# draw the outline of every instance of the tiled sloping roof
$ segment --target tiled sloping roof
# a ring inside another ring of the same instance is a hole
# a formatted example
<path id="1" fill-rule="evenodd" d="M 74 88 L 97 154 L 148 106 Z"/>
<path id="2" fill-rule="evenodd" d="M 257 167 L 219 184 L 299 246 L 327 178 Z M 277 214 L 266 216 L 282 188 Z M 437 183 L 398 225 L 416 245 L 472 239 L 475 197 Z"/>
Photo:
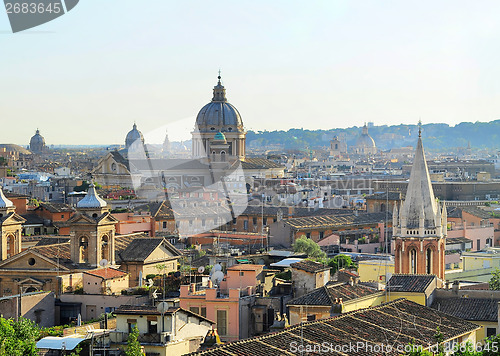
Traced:
<path id="1" fill-rule="evenodd" d="M 311 273 L 315 273 L 327 270 L 331 267 L 327 266 L 326 266 L 320 263 L 308 260 L 303 260 L 303 261 L 292 263 L 290 266 L 293 268 L 302 270 Z"/>
<path id="2" fill-rule="evenodd" d="M 387 289 L 393 292 L 411 292 L 422 293 L 426 290 L 429 285 L 436 277 L 435 275 L 428 275 L 406 274 L 394 274 L 391 278 L 387 284 Z"/>
<path id="3" fill-rule="evenodd" d="M 137 239 L 146 238 L 145 235 L 137 235 L 133 234 L 135 235 L 115 235 L 115 253 L 119 253 L 126 249 L 133 240 Z"/>
<path id="4" fill-rule="evenodd" d="M 38 246 L 33 247 L 32 250 L 53 261 L 69 268 L 73 267 L 73 263 L 71 260 L 70 243 L 63 243 L 59 244 L 38 247 Z"/>
<path id="5" fill-rule="evenodd" d="M 244 169 L 249 169 L 276 168 L 280 168 L 285 169 L 285 167 L 265 158 L 247 158 L 243 161 L 241 161 L 243 170 Z"/>
<path id="6" fill-rule="evenodd" d="M 460 208 L 451 206 L 449 207 L 447 207 L 447 217 L 450 218 L 461 218 L 462 216 L 462 211 Z"/>
<path id="7" fill-rule="evenodd" d="M 330 228 L 337 228 L 341 227 L 362 225 L 378 223 L 382 221 L 392 221 L 392 212 L 383 212 L 381 213 L 361 213 L 356 216 L 356 214 L 328 215 L 326 216 L 316 216 L 300 218 L 293 218 L 285 220 L 285 223 L 296 229 Z"/>
<path id="8" fill-rule="evenodd" d="M 114 160 L 118 163 L 122 164 L 130 171 L 129 163 L 127 159 L 126 159 L 117 151 L 112 151 L 111 153 L 113 157 Z"/>
<path id="9" fill-rule="evenodd" d="M 406 345 L 411 342 L 428 347 L 435 343 L 436 328 L 439 327 L 445 341 L 452 339 L 480 328 L 477 325 L 405 299 L 399 299 L 379 306 L 358 310 L 334 317 L 296 325 L 279 332 L 225 344 L 210 349 L 189 354 L 196 355 L 228 356 L 233 355 L 271 356 L 292 355 L 291 346 L 294 341 L 298 346 L 303 342 L 303 346 L 320 347 L 325 343 L 334 347 L 338 345 L 348 345 L 342 354 L 347 355 L 355 355 L 372 356 L 376 345 L 389 345 L 393 347 L 385 355 L 399 355 Z M 359 342 L 366 346 L 361 349 L 349 349 L 349 345 L 355 345 Z"/>
<path id="10" fill-rule="evenodd" d="M 71 212 L 75 211 L 72 207 L 66 204 L 62 203 L 41 202 L 39 207 L 37 208 L 38 210 L 41 206 L 47 210 L 52 213 Z"/>
<path id="11" fill-rule="evenodd" d="M 450 218 L 462 218 L 463 216 L 462 217 L 463 212 L 467 213 L 480 218 L 483 219 L 487 219 L 492 218 L 491 214 L 484 210 L 480 208 L 472 206 L 465 206 L 463 207 L 447 207 L 447 216 Z"/>
<path id="12" fill-rule="evenodd" d="M 85 273 L 105 279 L 111 279 L 123 277 L 127 275 L 127 273 L 123 271 L 112 268 L 99 268 L 101 269 L 96 269 L 88 271 L 85 272 Z"/>
<path id="13" fill-rule="evenodd" d="M 446 238 L 446 243 L 447 245 L 450 244 L 464 243 L 468 243 L 472 241 L 473 240 L 463 237 L 458 237 L 454 238 Z"/>
<path id="14" fill-rule="evenodd" d="M 467 206 L 459 208 L 461 209 L 465 212 L 474 216 L 478 217 L 482 219 L 487 219 L 492 218 L 491 214 L 484 210 L 480 208 L 472 206 Z"/>
<path id="15" fill-rule="evenodd" d="M 334 304 L 336 298 L 342 298 L 343 301 L 347 301 L 380 292 L 371 288 L 358 284 L 351 285 L 347 283 L 336 283 L 334 284 L 330 284 L 316 289 L 309 293 L 290 301 L 287 305 L 307 305 L 326 306 L 330 306 Z"/>
<path id="16" fill-rule="evenodd" d="M 167 241 L 162 238 L 138 238 L 134 240 L 122 251 L 118 255 L 121 261 L 132 262 L 141 262 L 145 260 L 157 247 L 163 243 L 165 244 L 166 248 L 170 251 L 172 256 L 180 256 L 181 252 L 179 251 L 172 245 Z"/>
<path id="17" fill-rule="evenodd" d="M 22 225 L 43 225 L 44 223 L 44 219 L 35 214 L 29 213 L 28 214 L 24 214 L 20 215 L 27 221 Z"/>
<path id="18" fill-rule="evenodd" d="M 498 305 L 499 299 L 461 298 L 436 298 L 431 307 L 437 310 L 465 320 L 474 321 L 486 321 L 497 322 L 498 318 Z"/>
<path id="19" fill-rule="evenodd" d="M 70 237 L 68 236 L 63 236 L 59 237 L 44 237 L 40 240 L 38 241 L 36 245 L 37 247 L 51 245 L 66 243 L 67 243 L 70 241 Z"/>
<path id="20" fill-rule="evenodd" d="M 158 219 L 173 219 L 174 217 L 173 211 L 168 200 L 165 200 L 161 202 L 154 202 L 147 204 L 141 205 L 134 208 L 134 211 L 139 212 L 150 212 L 151 216 L 152 216 Z"/>

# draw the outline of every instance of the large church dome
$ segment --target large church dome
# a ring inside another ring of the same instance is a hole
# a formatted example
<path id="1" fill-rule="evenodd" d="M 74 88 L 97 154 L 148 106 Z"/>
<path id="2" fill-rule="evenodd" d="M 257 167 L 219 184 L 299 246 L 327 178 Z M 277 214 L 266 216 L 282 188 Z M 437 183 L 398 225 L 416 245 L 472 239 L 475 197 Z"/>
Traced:
<path id="1" fill-rule="evenodd" d="M 35 135 L 31 138 L 29 147 L 32 152 L 35 153 L 42 153 L 45 149 L 45 141 L 39 130 L 37 129 Z"/>
<path id="2" fill-rule="evenodd" d="M 368 128 L 366 124 L 365 124 L 362 129 L 362 133 L 356 142 L 356 146 L 355 146 L 358 152 L 359 153 L 363 154 L 372 153 L 376 153 L 376 145 L 374 140 L 368 133 Z"/>
<path id="3" fill-rule="evenodd" d="M 243 130 L 243 124 L 240 113 L 238 111 L 233 105 L 227 102 L 227 100 L 224 86 L 221 83 L 219 75 L 217 84 L 213 90 L 213 96 L 212 101 L 203 107 L 197 115 L 196 123 L 197 127 L 200 131 L 210 131 L 219 132 L 238 131 Z"/>
<path id="4" fill-rule="evenodd" d="M 138 130 L 137 131 L 137 126 L 134 122 L 133 129 L 130 131 L 129 131 L 126 137 L 125 143 L 127 150 L 135 141 L 140 140 L 144 145 L 144 138 L 142 133 Z"/>

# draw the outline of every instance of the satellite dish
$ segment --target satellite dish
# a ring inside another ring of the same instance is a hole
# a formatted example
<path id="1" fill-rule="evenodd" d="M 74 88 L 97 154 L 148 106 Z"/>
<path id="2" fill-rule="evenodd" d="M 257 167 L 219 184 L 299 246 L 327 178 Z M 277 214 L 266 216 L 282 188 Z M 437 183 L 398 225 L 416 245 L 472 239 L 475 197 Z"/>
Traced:
<path id="1" fill-rule="evenodd" d="M 224 273 L 223 273 L 220 271 L 216 271 L 212 274 L 211 278 L 212 282 L 216 283 L 214 284 L 219 284 L 224 278 Z"/>
<path id="2" fill-rule="evenodd" d="M 168 303 L 164 302 L 162 302 L 157 305 L 157 311 L 161 313 L 162 314 L 164 314 L 168 309 Z"/>
<path id="3" fill-rule="evenodd" d="M 218 271 L 222 271 L 222 268 L 220 264 L 215 264 L 213 267 L 213 271 L 216 272 Z"/>
<path id="4" fill-rule="evenodd" d="M 201 265 L 198 269 L 198 273 L 202 274 L 205 270 L 206 269 L 202 266 Z"/>
<path id="5" fill-rule="evenodd" d="M 109 262 L 105 259 L 102 259 L 99 263 L 100 266 L 105 267 L 108 263 Z"/>

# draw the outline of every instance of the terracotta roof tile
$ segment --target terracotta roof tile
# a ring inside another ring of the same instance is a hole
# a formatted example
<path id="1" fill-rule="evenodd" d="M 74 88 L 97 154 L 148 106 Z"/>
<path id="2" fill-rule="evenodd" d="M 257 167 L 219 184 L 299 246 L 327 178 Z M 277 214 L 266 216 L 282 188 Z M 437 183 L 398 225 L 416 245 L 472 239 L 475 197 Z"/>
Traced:
<path id="1" fill-rule="evenodd" d="M 303 261 L 292 263 L 290 266 L 295 269 L 299 269 L 310 273 L 315 273 L 325 271 L 329 269 L 331 267 L 327 266 L 326 266 L 321 263 L 316 262 L 308 260 L 301 260 Z"/>
<path id="2" fill-rule="evenodd" d="M 433 302 L 431 307 L 437 310 L 465 320 L 474 321 L 483 321 L 498 322 L 498 307 L 499 299 L 460 298 L 436 298 Z"/>
<path id="3" fill-rule="evenodd" d="M 335 299 L 342 298 L 343 301 L 348 301 L 380 292 L 376 290 L 359 284 L 351 285 L 347 283 L 333 283 L 316 289 L 302 296 L 288 302 L 288 305 L 305 305 L 328 306 L 335 304 Z"/>
<path id="4" fill-rule="evenodd" d="M 101 269 L 96 269 L 83 272 L 104 279 L 111 279 L 123 277 L 127 275 L 127 273 L 123 271 L 111 268 L 99 268 Z"/>
<path id="5" fill-rule="evenodd" d="M 387 289 L 393 292 L 408 292 L 423 293 L 431 283 L 434 279 L 438 278 L 434 275 L 428 275 L 406 274 L 394 274 L 390 279 L 387 285 Z"/>
<path id="6" fill-rule="evenodd" d="M 436 328 L 439 326 L 445 341 L 455 338 L 469 332 L 479 329 L 478 325 L 472 323 L 421 305 L 405 299 L 400 299 L 375 307 L 357 310 L 334 317 L 296 325 L 279 332 L 225 344 L 214 348 L 189 354 L 190 355 L 209 355 L 213 356 L 224 355 L 250 355 L 254 356 L 287 355 L 293 355 L 290 348 L 293 341 L 298 345 L 321 347 L 324 343 L 331 346 L 342 345 L 355 345 L 359 342 L 368 347 L 353 350 L 347 349 L 341 354 L 347 355 L 374 356 L 373 348 L 382 344 L 392 346 L 392 350 L 385 355 L 399 355 L 398 348 L 402 350 L 410 342 L 427 347 L 435 343 Z"/>

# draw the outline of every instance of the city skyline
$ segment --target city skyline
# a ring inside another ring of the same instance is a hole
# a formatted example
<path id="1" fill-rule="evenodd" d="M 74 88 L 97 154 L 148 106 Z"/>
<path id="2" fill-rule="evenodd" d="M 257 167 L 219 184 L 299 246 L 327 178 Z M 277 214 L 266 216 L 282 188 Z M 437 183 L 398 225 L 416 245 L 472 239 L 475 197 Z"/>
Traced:
<path id="1" fill-rule="evenodd" d="M 4 89 L 0 104 L 3 119 L 9 123 L 11 130 L 0 132 L 0 142 L 26 145 L 36 128 L 40 129 L 49 144 L 103 144 L 121 143 L 128 129 L 135 121 L 145 134 L 164 126 L 178 126 L 183 128 L 186 139 L 202 106 L 209 102 L 220 68 L 229 102 L 237 107 L 248 130 L 274 130 L 284 128 L 327 129 L 360 126 L 369 121 L 376 125 L 415 124 L 420 117 L 424 123 L 442 122 L 454 125 L 460 122 L 497 120 L 500 107 L 498 100 L 499 90 L 496 79 L 500 74 L 494 63 L 498 50 L 493 46 L 500 32 L 494 15 L 499 4 L 479 8 L 465 2 L 455 3 L 452 8 L 445 3 L 389 4 L 312 2 L 238 3 L 220 2 L 217 7 L 201 1 L 187 4 L 156 2 L 140 8 L 135 2 L 110 1 L 105 3 L 84 2 L 68 14 L 39 28 L 16 34 L 10 33 L 6 13 L 0 15 L 0 39 L 3 48 L 0 69 Z"/>

